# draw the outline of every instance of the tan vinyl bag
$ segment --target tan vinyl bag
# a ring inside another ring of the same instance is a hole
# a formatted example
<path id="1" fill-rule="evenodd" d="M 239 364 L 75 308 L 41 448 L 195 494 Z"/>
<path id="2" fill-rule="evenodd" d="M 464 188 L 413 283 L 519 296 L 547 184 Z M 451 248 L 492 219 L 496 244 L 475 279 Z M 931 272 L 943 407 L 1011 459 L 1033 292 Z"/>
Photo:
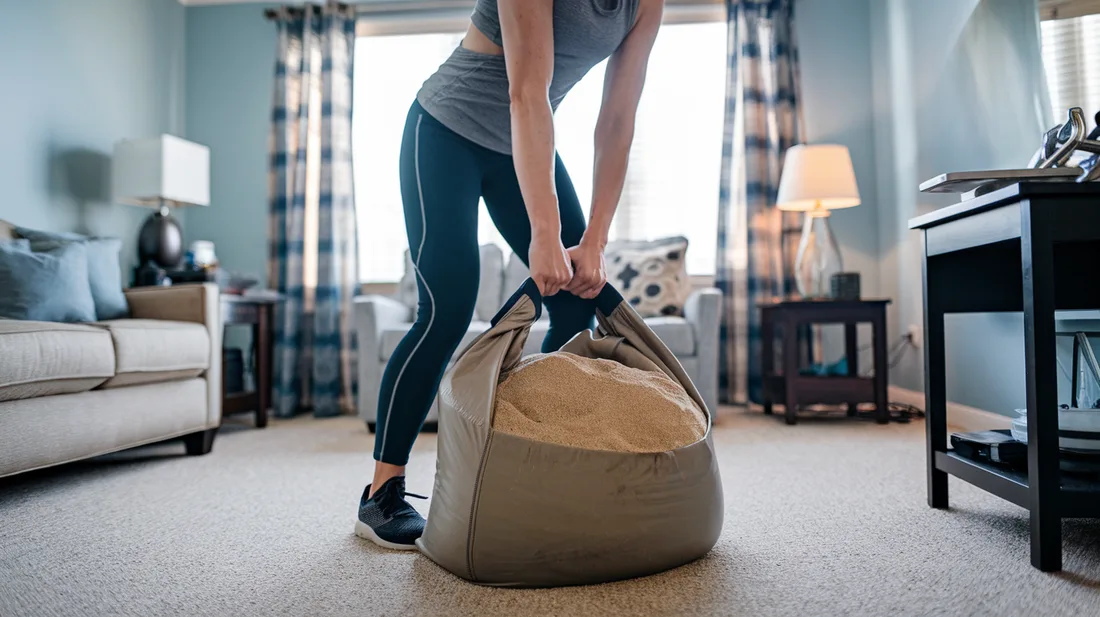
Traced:
<path id="1" fill-rule="evenodd" d="M 647 575 L 677 567 L 703 557 L 715 544 L 723 526 L 723 493 L 711 436 L 712 415 L 677 360 L 612 286 L 607 284 L 597 300 L 598 331 L 580 333 L 561 349 L 579 356 L 610 359 L 635 368 L 661 371 L 681 385 L 707 417 L 704 437 L 684 447 L 664 452 L 628 452 L 577 448 L 531 440 L 493 429 L 494 398 L 502 375 L 518 363 L 531 326 L 541 315 L 541 295 L 529 278 L 494 318 L 492 326 L 459 354 L 440 385 L 438 457 L 434 489 L 425 532 L 417 542 L 422 553 L 456 575 L 478 584 L 517 587 L 543 587 L 598 583 Z"/>

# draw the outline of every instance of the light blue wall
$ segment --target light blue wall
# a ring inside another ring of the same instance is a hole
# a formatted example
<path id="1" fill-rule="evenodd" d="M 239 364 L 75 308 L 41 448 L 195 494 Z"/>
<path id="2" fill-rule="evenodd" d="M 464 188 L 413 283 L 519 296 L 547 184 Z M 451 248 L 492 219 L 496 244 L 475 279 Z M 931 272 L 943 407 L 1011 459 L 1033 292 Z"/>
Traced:
<path id="1" fill-rule="evenodd" d="M 110 157 L 114 144 L 121 139 L 153 136 L 163 132 L 183 134 L 184 10 L 177 0 L 37 0 L 6 3 L 0 18 L 0 93 L 0 118 L 4 118 L 4 146 L 0 150 L 0 218 L 19 225 L 62 231 L 78 231 L 121 237 L 124 281 L 130 281 L 130 269 L 136 260 L 135 236 L 149 210 L 110 203 Z"/>
<path id="2" fill-rule="evenodd" d="M 892 206 L 880 210 L 881 276 L 884 291 L 895 300 L 888 319 L 895 334 L 923 322 L 920 235 L 907 229 L 908 219 L 959 200 L 957 196 L 922 195 L 917 189 L 920 182 L 946 171 L 1023 167 L 1036 146 L 1049 112 L 1040 54 L 1036 0 L 885 0 L 871 3 L 874 118 L 879 202 Z M 1023 324 L 1019 315 L 967 315 L 947 319 L 948 399 L 1005 415 L 1023 404 Z M 923 356 L 911 352 L 891 374 L 892 383 L 923 392 Z"/>
<path id="3" fill-rule="evenodd" d="M 802 95 L 807 142 L 812 143 L 835 143 L 847 146 L 851 154 L 862 202 L 859 207 L 834 212 L 829 220 L 841 249 L 845 270 L 860 272 L 862 289 L 866 297 L 879 294 L 879 267 L 878 211 L 882 206 L 877 197 L 876 159 L 873 123 L 869 121 L 872 115 L 872 79 L 870 45 L 871 32 L 869 3 L 877 0 L 799 0 L 795 6 L 795 22 L 800 48 Z"/>
<path id="4" fill-rule="evenodd" d="M 186 12 L 187 58 L 186 102 L 188 138 L 211 147 L 211 207 L 188 212 L 187 227 L 189 237 L 213 241 L 221 264 L 230 271 L 259 277 L 266 281 L 268 189 L 267 169 L 268 138 L 276 44 L 274 25 L 263 17 L 261 4 L 189 7 Z"/>

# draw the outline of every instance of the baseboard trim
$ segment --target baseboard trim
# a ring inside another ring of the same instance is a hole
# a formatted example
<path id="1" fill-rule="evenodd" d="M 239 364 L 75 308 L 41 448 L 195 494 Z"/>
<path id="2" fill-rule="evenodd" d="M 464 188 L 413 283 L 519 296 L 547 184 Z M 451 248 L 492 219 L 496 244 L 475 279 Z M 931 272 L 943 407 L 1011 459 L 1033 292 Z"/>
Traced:
<path id="1" fill-rule="evenodd" d="M 1011 428 L 1011 419 L 1005 416 L 984 410 L 949 401 L 947 405 L 949 427 L 961 431 L 974 431 Z M 924 393 L 892 385 L 888 389 L 889 400 L 918 407 L 922 410 L 926 409 L 926 401 Z"/>

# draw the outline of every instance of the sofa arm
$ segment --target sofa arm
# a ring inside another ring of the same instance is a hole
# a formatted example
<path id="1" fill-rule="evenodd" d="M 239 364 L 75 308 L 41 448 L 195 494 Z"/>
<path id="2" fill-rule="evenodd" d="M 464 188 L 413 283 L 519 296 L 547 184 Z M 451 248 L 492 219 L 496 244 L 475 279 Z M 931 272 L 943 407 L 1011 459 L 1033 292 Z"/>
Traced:
<path id="1" fill-rule="evenodd" d="M 705 288 L 693 292 L 686 301 L 684 309 L 685 319 L 691 324 L 695 338 L 699 367 L 696 386 L 712 414 L 717 414 L 720 333 L 723 297 L 721 291 L 715 288 Z"/>
<path id="2" fill-rule="evenodd" d="M 143 287 L 124 290 L 132 318 L 200 323 L 206 327 L 210 343 L 210 356 L 209 367 L 205 374 L 208 395 L 207 428 L 215 428 L 221 423 L 222 379 L 222 325 L 220 309 L 220 294 L 217 286 L 213 283 L 183 284 L 160 287 Z"/>
<path id="3" fill-rule="evenodd" d="M 382 366 L 380 358 L 381 334 L 387 329 L 411 321 L 412 312 L 409 307 L 393 299 L 379 295 L 367 295 L 354 298 L 354 320 L 357 338 L 358 356 L 358 399 L 357 404 L 360 417 L 369 422 L 375 422 L 377 401 L 382 375 Z"/>

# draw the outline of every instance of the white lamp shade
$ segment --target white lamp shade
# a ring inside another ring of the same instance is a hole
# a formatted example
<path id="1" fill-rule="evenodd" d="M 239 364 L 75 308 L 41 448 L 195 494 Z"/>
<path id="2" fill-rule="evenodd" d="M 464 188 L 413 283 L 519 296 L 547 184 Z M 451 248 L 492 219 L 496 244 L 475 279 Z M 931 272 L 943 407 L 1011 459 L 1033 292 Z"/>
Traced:
<path id="1" fill-rule="evenodd" d="M 856 206 L 861 203 L 855 175 L 849 152 L 846 146 L 829 144 L 813 145 L 799 144 L 787 150 L 777 197 L 777 207 L 782 210 L 798 211 L 829 210 Z"/>
<path id="2" fill-rule="evenodd" d="M 115 201 L 119 203 L 157 207 L 164 201 L 170 205 L 189 205 L 208 206 L 210 199 L 210 166 L 209 149 L 205 146 L 166 134 L 153 138 L 120 141 L 114 148 L 112 168 L 112 184 Z"/>

